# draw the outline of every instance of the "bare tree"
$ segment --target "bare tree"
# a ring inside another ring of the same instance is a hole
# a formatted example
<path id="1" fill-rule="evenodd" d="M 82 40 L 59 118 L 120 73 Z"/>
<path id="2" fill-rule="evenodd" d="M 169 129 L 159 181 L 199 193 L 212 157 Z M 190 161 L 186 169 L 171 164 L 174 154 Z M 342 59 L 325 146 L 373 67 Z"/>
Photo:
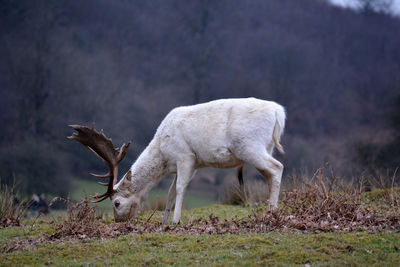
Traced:
<path id="1" fill-rule="evenodd" d="M 382 12 L 387 14 L 391 13 L 391 12 L 393 8 L 393 0 L 355 0 L 356 5 L 363 13 Z"/>

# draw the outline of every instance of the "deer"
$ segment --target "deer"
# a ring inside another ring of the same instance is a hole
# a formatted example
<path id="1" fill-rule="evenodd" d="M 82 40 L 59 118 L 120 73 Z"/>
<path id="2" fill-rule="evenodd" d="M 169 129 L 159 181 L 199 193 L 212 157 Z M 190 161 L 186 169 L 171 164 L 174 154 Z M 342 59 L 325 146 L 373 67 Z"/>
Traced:
<path id="1" fill-rule="evenodd" d="M 128 221 L 135 216 L 142 207 L 148 193 L 162 178 L 175 173 L 174 178 L 168 192 L 166 205 L 161 224 L 168 224 L 172 207 L 175 206 L 172 220 L 172 224 L 179 224 L 181 217 L 181 211 L 186 188 L 198 169 L 206 167 L 225 168 L 238 168 L 239 183 L 243 184 L 242 169 L 245 164 L 252 166 L 265 178 L 269 192 L 268 206 L 273 210 L 277 210 L 280 185 L 284 166 L 271 155 L 275 147 L 283 155 L 284 151 L 280 141 L 285 126 L 286 114 L 284 107 L 274 102 L 252 98 L 232 98 L 215 100 L 210 102 L 188 106 L 183 106 L 172 109 L 162 121 L 153 138 L 122 178 L 118 182 L 118 165 L 123 159 L 127 153 L 130 143 L 124 144 L 119 148 L 115 148 L 111 140 L 104 135 L 103 130 L 99 132 L 93 126 L 69 125 L 76 131 L 68 138 L 79 141 L 107 164 L 109 171 L 105 174 L 90 174 L 96 177 L 109 180 L 101 185 L 107 186 L 107 191 L 101 195 L 93 195 L 94 202 L 100 202 L 110 197 L 116 222 Z"/>

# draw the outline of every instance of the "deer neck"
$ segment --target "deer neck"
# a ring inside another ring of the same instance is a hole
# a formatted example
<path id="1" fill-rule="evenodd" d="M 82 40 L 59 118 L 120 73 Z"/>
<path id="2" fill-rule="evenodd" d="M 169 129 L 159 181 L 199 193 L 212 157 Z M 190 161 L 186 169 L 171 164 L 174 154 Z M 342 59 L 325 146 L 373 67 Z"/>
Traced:
<path id="1" fill-rule="evenodd" d="M 166 171 L 165 162 L 160 151 L 158 142 L 155 138 L 151 142 L 141 154 L 131 168 L 132 174 L 132 178 L 131 191 L 138 193 L 142 196 L 145 196 L 150 189 L 156 184 L 158 183 L 161 178 L 167 174 Z"/>

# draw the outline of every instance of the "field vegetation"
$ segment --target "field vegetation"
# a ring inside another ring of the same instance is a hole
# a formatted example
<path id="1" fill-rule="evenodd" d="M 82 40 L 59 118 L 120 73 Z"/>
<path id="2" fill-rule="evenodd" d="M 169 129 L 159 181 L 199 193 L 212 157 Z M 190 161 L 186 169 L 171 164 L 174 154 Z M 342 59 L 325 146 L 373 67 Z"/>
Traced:
<path id="1" fill-rule="evenodd" d="M 137 217 L 126 223 L 115 223 L 111 217 L 104 213 L 96 213 L 96 208 L 86 199 L 79 202 L 69 202 L 67 216 L 57 219 L 46 217 L 31 219 L 22 219 L 19 226 L 11 226 L 0 229 L 0 241 L 1 261 L 3 266 L 32 265 L 124 265 L 216 265 L 301 265 L 307 264 L 318 265 L 400 265 L 400 188 L 379 189 L 362 193 L 359 189 L 341 186 L 331 179 L 329 183 L 321 173 L 291 190 L 282 193 L 279 209 L 275 212 L 269 211 L 267 202 L 244 206 L 216 204 L 184 211 L 180 225 L 160 225 L 162 212 L 155 210 L 144 211 Z"/>

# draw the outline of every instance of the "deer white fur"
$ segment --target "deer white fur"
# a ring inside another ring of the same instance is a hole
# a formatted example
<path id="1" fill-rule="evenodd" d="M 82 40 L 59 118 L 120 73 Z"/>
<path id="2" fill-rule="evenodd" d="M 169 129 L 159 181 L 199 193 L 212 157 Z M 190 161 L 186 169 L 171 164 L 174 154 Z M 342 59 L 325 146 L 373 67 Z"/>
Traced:
<path id="1" fill-rule="evenodd" d="M 246 98 L 244 99 L 221 99 L 202 104 L 175 108 L 167 115 L 158 128 L 155 136 L 130 169 L 114 187 L 115 192 L 112 199 L 116 221 L 122 221 L 131 218 L 141 206 L 149 190 L 166 175 L 173 173 L 177 174 L 169 190 L 165 211 L 162 222 L 168 223 L 171 209 L 175 201 L 175 208 L 172 223 L 179 223 L 181 216 L 181 210 L 185 189 L 193 176 L 196 169 L 204 167 L 229 168 L 241 166 L 247 164 L 254 166 L 265 178 L 268 184 L 270 194 L 269 201 L 271 208 L 276 209 L 277 205 L 283 168 L 282 164 L 271 156 L 275 146 L 283 154 L 283 149 L 279 142 L 285 126 L 285 111 L 282 106 L 274 102 L 261 100 L 254 98 Z"/>

